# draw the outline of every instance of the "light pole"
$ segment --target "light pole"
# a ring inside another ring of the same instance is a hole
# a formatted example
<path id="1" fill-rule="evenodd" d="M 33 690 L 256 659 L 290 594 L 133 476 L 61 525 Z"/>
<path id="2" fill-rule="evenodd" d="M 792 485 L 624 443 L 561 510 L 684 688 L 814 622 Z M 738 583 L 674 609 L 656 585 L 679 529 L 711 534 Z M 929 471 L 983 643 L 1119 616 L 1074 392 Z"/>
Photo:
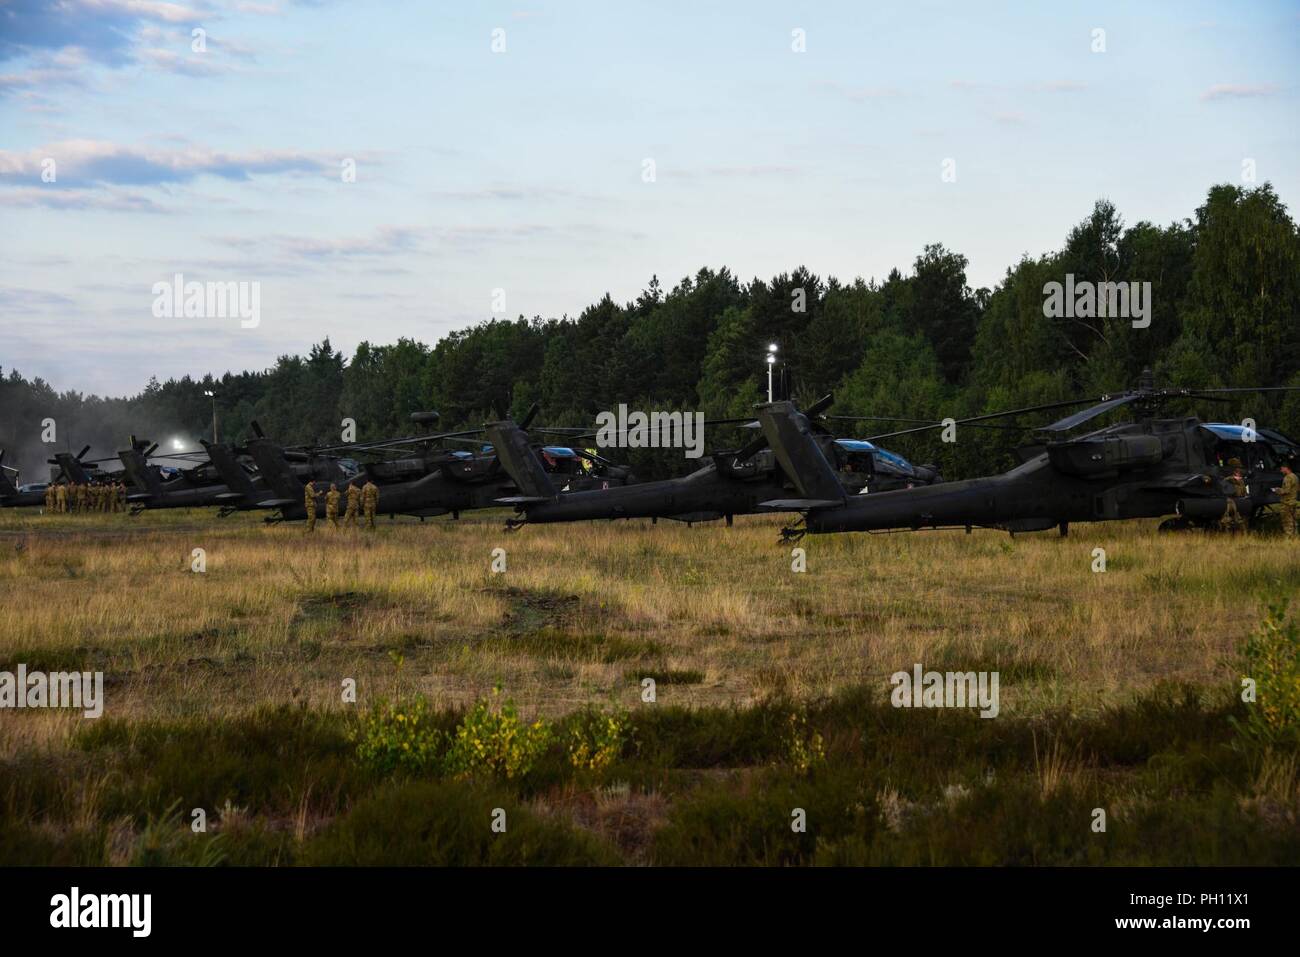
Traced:
<path id="1" fill-rule="evenodd" d="M 777 344 L 771 343 L 768 348 L 768 353 L 766 359 L 768 367 L 768 402 L 773 402 L 773 370 L 776 359 L 776 354 L 778 350 Z"/>
<path id="2" fill-rule="evenodd" d="M 215 391 L 209 390 L 205 390 L 204 394 L 212 399 L 213 432 L 213 441 L 214 445 L 218 444 L 217 412 L 215 402 Z"/>

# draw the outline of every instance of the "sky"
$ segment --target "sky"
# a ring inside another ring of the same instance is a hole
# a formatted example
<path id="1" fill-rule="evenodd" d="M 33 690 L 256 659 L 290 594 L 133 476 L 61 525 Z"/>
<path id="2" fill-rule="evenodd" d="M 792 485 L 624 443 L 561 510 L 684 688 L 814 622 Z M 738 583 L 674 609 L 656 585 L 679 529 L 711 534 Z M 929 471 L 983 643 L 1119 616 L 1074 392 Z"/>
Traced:
<path id="1" fill-rule="evenodd" d="M 704 266 L 762 279 L 805 265 L 822 277 L 877 279 L 909 268 L 926 243 L 938 242 L 968 257 L 971 285 L 993 287 L 1019 257 L 1053 251 L 1102 196 L 1114 201 L 1127 222 L 1166 223 L 1192 216 L 1213 183 L 1271 182 L 1293 212 L 1300 199 L 1300 1 L 1215 3 L 723 2 L 290 2 L 286 0 L 0 0 L 0 368 L 87 393 L 130 395 L 157 378 L 263 368 L 328 336 L 336 349 L 409 337 L 431 344 L 451 331 L 493 318 L 574 316 L 605 294 L 631 302 L 656 274 L 667 288 Z M 256 283 L 259 307 L 256 326 L 228 315 L 158 315 L 156 283 Z"/>

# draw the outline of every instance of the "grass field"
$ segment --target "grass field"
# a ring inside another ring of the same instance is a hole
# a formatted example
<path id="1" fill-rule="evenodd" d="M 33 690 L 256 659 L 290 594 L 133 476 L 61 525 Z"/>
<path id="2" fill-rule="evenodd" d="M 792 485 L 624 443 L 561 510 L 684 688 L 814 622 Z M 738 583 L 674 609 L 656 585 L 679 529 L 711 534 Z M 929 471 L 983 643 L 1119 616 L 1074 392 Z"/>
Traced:
<path id="1" fill-rule="evenodd" d="M 792 572 L 791 547 L 776 544 L 780 519 L 738 519 L 735 527 L 632 523 L 537 526 L 506 534 L 502 514 L 381 524 L 375 533 L 263 525 L 256 516 L 180 511 L 123 516 L 52 516 L 0 511 L 0 669 L 103 671 L 105 716 L 95 721 L 56 710 L 0 711 L 0 858 L 9 863 L 1300 863 L 1300 777 L 1293 739 L 1247 733 L 1255 713 L 1239 700 L 1243 643 L 1261 628 L 1267 604 L 1300 592 L 1300 548 L 1275 536 L 1160 535 L 1146 522 L 1075 527 L 1070 536 L 943 532 L 804 538 L 807 572 Z M 920 663 L 928 670 L 998 672 L 1002 700 L 995 720 L 967 710 L 891 708 L 889 675 Z M 1270 693 L 1288 695 L 1298 672 L 1271 658 Z M 207 811 L 207 831 L 190 828 L 193 808 Z M 509 820 L 504 834 L 489 827 L 495 807 Z M 192 572 L 193 550 L 203 549 L 206 571 Z M 643 701 L 644 679 L 655 680 L 655 702 Z M 504 549 L 505 572 L 493 572 L 494 549 Z M 807 829 L 790 827 L 801 807 Z"/>

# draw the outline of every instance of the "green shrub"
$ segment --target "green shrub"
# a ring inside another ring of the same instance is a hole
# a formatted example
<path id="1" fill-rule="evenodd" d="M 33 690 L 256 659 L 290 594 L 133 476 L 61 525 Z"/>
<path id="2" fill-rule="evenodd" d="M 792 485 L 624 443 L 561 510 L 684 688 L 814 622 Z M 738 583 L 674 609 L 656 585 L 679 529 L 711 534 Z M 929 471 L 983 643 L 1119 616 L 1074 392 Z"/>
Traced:
<path id="1" fill-rule="evenodd" d="M 359 760 L 373 772 L 384 774 L 400 771 L 416 774 L 434 772 L 440 769 L 448 735 L 434 725 L 433 716 L 424 698 L 418 695 L 411 699 L 392 703 L 385 702 L 361 716 L 353 734 Z"/>
<path id="2" fill-rule="evenodd" d="M 624 710 L 605 711 L 595 706 L 588 706 L 569 716 L 563 727 L 562 738 L 569 762 L 576 769 L 599 771 L 604 769 L 621 757 L 631 738 L 631 722 L 629 714 Z"/>
<path id="3" fill-rule="evenodd" d="M 445 771 L 458 777 L 468 777 L 486 773 L 510 779 L 526 776 L 553 741 L 553 733 L 547 724 L 540 718 L 529 724 L 521 720 L 513 702 L 507 699 L 494 706 L 499 690 L 494 692 L 494 700 L 480 700 L 467 714 L 452 736 L 444 761 Z"/>
<path id="4" fill-rule="evenodd" d="M 1300 625 L 1287 617 L 1287 602 L 1282 600 L 1270 604 L 1262 623 L 1246 640 L 1241 650 L 1241 668 L 1243 676 L 1255 682 L 1255 701 L 1247 701 L 1246 719 L 1237 723 L 1238 730 L 1249 740 L 1263 744 L 1291 744 L 1300 741 Z"/>
<path id="5" fill-rule="evenodd" d="M 822 734 L 815 729 L 810 731 L 806 714 L 793 710 L 789 714 L 785 741 L 786 745 L 786 760 L 799 774 L 806 774 L 814 767 L 825 762 L 825 748 Z"/>

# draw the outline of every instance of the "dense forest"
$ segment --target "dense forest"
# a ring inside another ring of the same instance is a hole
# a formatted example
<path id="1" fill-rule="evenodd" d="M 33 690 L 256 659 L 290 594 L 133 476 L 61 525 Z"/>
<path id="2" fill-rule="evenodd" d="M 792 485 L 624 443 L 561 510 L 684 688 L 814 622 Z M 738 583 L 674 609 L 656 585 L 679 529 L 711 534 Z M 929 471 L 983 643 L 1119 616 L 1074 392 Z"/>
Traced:
<path id="1" fill-rule="evenodd" d="M 780 344 L 778 376 L 790 398 L 806 403 L 833 389 L 836 415 L 953 418 L 1128 388 L 1149 365 L 1160 384 L 1201 386 L 1300 385 L 1300 232 L 1269 184 L 1255 188 L 1215 185 L 1191 218 L 1162 227 L 1144 221 L 1126 227 L 1118 210 L 1104 199 L 1068 233 L 1060 250 L 1012 264 L 994 290 L 969 288 L 966 257 L 939 244 L 925 246 L 906 273 L 895 269 L 882 280 L 844 282 L 799 268 L 771 279 L 743 282 L 727 269 L 703 268 L 666 291 L 655 277 L 632 303 L 618 304 L 607 294 L 574 318 L 494 320 L 452 333 L 432 346 L 405 338 L 387 346 L 363 341 L 349 359 L 324 340 L 303 356 L 282 356 L 270 370 L 150 382 L 137 396 L 110 399 L 57 390 L 55 385 L 0 368 L 0 442 L 35 478 L 50 447 L 39 445 L 41 419 L 52 416 L 60 424 L 59 447 L 90 444 L 100 456 L 124 445 L 128 434 L 199 437 L 211 434 L 211 405 L 204 391 L 217 391 L 223 440 L 245 436 L 252 419 L 286 443 L 337 442 L 343 417 L 356 420 L 358 440 L 411 433 L 410 412 L 437 409 L 443 429 L 474 425 L 540 404 L 542 423 L 589 426 L 597 413 L 625 401 L 632 409 L 701 409 L 710 417 L 742 416 L 766 394 L 766 343 Z M 1045 317 L 1045 287 L 1067 275 L 1095 282 L 1151 282 L 1150 327 L 1134 329 L 1129 318 Z M 886 443 L 907 455 L 941 463 L 952 478 L 1005 468 L 1018 435 L 1009 430 L 966 431 L 955 445 L 943 445 L 933 436 Z M 1244 416 L 1300 436 L 1299 394 L 1185 408 L 1215 420 L 1238 421 Z M 861 437 L 890 430 L 889 422 L 865 422 L 838 430 Z M 720 428 L 708 436 L 713 447 L 734 447 L 744 439 Z M 650 472 L 674 467 L 640 453 Z"/>

